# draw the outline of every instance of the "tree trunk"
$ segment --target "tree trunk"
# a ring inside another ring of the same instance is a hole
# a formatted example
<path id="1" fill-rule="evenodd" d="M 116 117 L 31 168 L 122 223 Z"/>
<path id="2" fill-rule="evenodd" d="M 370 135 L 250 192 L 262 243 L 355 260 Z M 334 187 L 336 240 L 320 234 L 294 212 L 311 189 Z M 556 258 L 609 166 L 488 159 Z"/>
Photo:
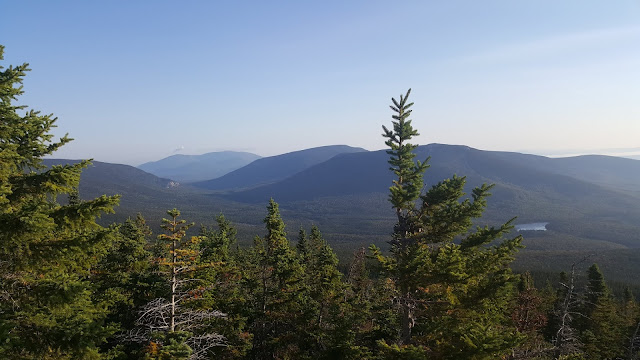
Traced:
<path id="1" fill-rule="evenodd" d="M 409 344 L 411 340 L 412 330 L 415 320 L 414 313 L 412 308 L 408 297 L 405 297 L 402 301 L 401 305 L 402 307 L 401 330 L 400 339 L 400 344 L 404 345 Z"/>
<path id="2" fill-rule="evenodd" d="M 171 302 L 170 330 L 170 332 L 175 332 L 175 323 L 176 301 L 177 280 L 176 271 L 177 271 L 176 266 L 176 242 L 175 239 L 172 243 L 172 270 L 171 289 L 172 293 Z"/>

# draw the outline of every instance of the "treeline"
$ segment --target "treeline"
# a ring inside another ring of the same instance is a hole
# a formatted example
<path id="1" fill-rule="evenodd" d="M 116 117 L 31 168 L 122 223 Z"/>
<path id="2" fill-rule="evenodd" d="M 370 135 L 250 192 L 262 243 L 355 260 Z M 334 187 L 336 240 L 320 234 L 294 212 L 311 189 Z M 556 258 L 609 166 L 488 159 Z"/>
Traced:
<path id="1" fill-rule="evenodd" d="M 66 136 L 54 142 L 50 132 L 57 119 L 13 104 L 22 93 L 21 82 L 28 68 L 26 64 L 1 70 L 0 85 L 0 359 L 496 359 L 637 359 L 639 307 L 629 290 L 622 299 L 613 298 L 597 266 L 589 268 L 587 288 L 575 286 L 575 266 L 557 283 L 537 290 L 528 275 L 514 275 L 509 267 L 521 244 L 521 237 L 505 238 L 512 227 L 510 221 L 498 227 L 474 227 L 471 223 L 483 214 L 492 185 L 482 185 L 464 197 L 465 178 L 455 176 L 423 190 L 423 174 L 429 163 L 416 160 L 410 140 L 419 133 L 411 127 L 409 92 L 392 102 L 392 129 L 383 128 L 390 157 L 389 164 L 396 177 L 390 189 L 390 201 L 397 217 L 387 252 L 373 246 L 355 252 L 345 271 L 339 271 L 337 258 L 317 227 L 301 229 L 294 238 L 287 234 L 276 201 L 270 200 L 264 220 L 266 234 L 255 238 L 252 247 L 238 248 L 234 226 L 220 214 L 216 226 L 192 229 L 176 209 L 170 210 L 155 235 L 142 216 L 103 228 L 95 222 L 101 214 L 113 212 L 118 196 L 82 200 L 77 192 L 80 175 L 87 162 L 45 168 L 41 160 L 71 140 Z"/>

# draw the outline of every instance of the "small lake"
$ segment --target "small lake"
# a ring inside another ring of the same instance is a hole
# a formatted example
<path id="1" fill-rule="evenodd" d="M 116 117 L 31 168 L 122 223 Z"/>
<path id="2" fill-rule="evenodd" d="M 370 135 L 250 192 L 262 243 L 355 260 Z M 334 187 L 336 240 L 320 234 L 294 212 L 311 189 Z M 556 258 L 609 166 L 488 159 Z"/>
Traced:
<path id="1" fill-rule="evenodd" d="M 546 231 L 546 225 L 550 223 L 546 222 L 538 222 L 540 223 L 519 224 L 515 225 L 516 232 L 517 231 Z"/>

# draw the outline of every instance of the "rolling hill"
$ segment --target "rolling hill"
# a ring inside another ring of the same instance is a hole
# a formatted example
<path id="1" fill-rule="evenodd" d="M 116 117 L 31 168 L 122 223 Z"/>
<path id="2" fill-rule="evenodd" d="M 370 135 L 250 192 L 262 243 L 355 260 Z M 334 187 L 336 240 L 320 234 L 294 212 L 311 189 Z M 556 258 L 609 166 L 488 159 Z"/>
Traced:
<path id="1" fill-rule="evenodd" d="M 181 211 L 185 219 L 201 224 L 215 224 L 215 217 L 222 212 L 235 222 L 246 243 L 261 229 L 261 221 L 264 216 L 264 206 L 247 205 L 212 196 L 198 189 L 147 173 L 133 166 L 93 161 L 91 165 L 82 172 L 80 182 L 79 192 L 81 199 L 91 199 L 104 194 L 109 195 L 121 195 L 120 206 L 115 209 L 116 213 L 103 216 L 99 223 L 105 225 L 115 222 L 120 222 L 139 213 L 143 214 L 153 231 L 157 234 L 162 217 L 166 217 L 166 210 L 177 208 Z M 79 162 L 79 160 L 55 159 L 44 159 L 43 164 L 47 166 Z"/>
<path id="2" fill-rule="evenodd" d="M 121 194 L 125 199 L 129 197 L 134 198 L 142 197 L 157 198 L 161 194 L 170 190 L 175 184 L 172 180 L 155 176 L 132 166 L 119 164 L 115 164 L 96 161 L 92 161 L 92 163 L 88 168 L 84 169 L 81 175 L 80 190 L 81 197 L 86 198 L 96 197 L 105 194 L 110 195 Z M 44 159 L 43 164 L 48 167 L 54 165 L 70 164 L 79 162 L 79 160 L 55 159 Z"/>
<path id="3" fill-rule="evenodd" d="M 394 224 L 394 214 L 387 200 L 389 186 L 393 177 L 387 163 L 388 155 L 383 151 L 355 151 L 334 154 L 301 167 L 301 160 L 293 161 L 276 157 L 256 160 L 258 164 L 265 160 L 289 176 L 272 174 L 267 163 L 256 167 L 250 164 L 229 174 L 225 181 L 217 184 L 226 191 L 203 189 L 187 185 L 173 186 L 169 179 L 160 178 L 130 166 L 95 162 L 81 177 L 80 194 L 83 199 L 105 194 L 122 194 L 121 205 L 116 214 L 103 217 L 104 223 L 120 221 L 141 211 L 155 231 L 166 210 L 176 207 L 181 210 L 185 218 L 196 223 L 212 224 L 215 216 L 221 212 L 238 227 L 240 244 L 250 244 L 252 237 L 264 233 L 262 221 L 268 199 L 272 197 L 278 202 L 289 233 L 292 237 L 299 227 L 317 224 L 343 261 L 348 259 L 356 248 L 373 244 L 384 247 Z M 425 175 L 426 187 L 455 174 L 467 176 L 469 187 L 486 182 L 496 184 L 485 215 L 477 224 L 497 224 L 518 215 L 517 223 L 548 222 L 547 231 L 524 231 L 526 250 L 519 254 L 515 269 L 550 273 L 564 269 L 585 254 L 598 254 L 593 260 L 602 263 L 608 278 L 629 281 L 628 272 L 635 269 L 640 260 L 640 197 L 635 190 L 640 181 L 640 161 L 600 156 L 584 156 L 558 159 L 515 153 L 483 151 L 463 146 L 432 144 L 417 148 L 418 159 L 432 157 Z M 45 160 L 45 164 L 63 163 L 70 160 Z"/>
<path id="4" fill-rule="evenodd" d="M 545 238 L 554 239 L 565 236 L 569 239 L 582 238 L 594 248 L 640 247 L 640 198 L 627 188 L 627 182 L 640 168 L 640 162 L 630 159 L 625 170 L 618 179 L 614 173 L 609 173 L 606 186 L 599 183 L 605 178 L 579 177 L 579 165 L 591 158 L 552 159 L 530 155 L 525 156 L 476 150 L 468 147 L 433 144 L 417 148 L 418 159 L 432 156 L 431 167 L 426 171 L 425 182 L 428 186 L 456 174 L 467 176 L 469 188 L 485 183 L 496 183 L 485 218 L 488 222 L 498 223 L 517 215 L 519 223 L 538 222 L 549 222 L 548 231 L 531 246 L 545 249 Z M 323 163 L 311 167 L 281 181 L 251 189 L 231 192 L 223 196 L 233 201 L 260 204 L 273 197 L 283 206 L 307 218 L 327 219 L 337 212 L 349 218 L 353 233 L 376 234 L 378 226 L 368 226 L 373 218 L 386 227 L 394 221 L 385 197 L 393 177 L 386 162 L 388 155 L 382 151 L 366 152 L 339 155 Z M 602 162 L 603 173 L 618 166 L 618 158 L 596 158 L 595 163 Z M 327 229 L 339 233 L 349 232 L 348 227 L 338 225 L 337 220 L 325 221 Z M 597 172 L 594 167 L 583 171 L 588 174 Z M 537 162 L 550 162 L 550 166 L 540 166 Z"/>
<path id="5" fill-rule="evenodd" d="M 617 157 L 601 155 L 584 155 L 572 157 L 554 158 L 516 153 L 502 152 L 491 152 L 494 157 L 513 163 L 526 163 L 528 166 L 541 171 L 570 176 L 585 181 L 608 187 L 614 189 L 632 191 L 640 195 L 640 161 L 628 158 Z"/>
<path id="6" fill-rule="evenodd" d="M 163 178 L 167 178 L 181 182 L 193 182 L 206 180 L 216 178 L 242 167 L 260 158 L 260 156 L 252 153 L 244 152 L 225 151 L 221 152 L 212 152 L 200 155 L 190 155 L 176 154 L 160 160 L 139 165 L 138 168 L 147 172 Z"/>
<path id="7" fill-rule="evenodd" d="M 193 186 L 210 190 L 222 190 L 229 189 L 250 188 L 279 181 L 308 168 L 326 161 L 339 154 L 364 152 L 367 150 L 343 145 L 335 145 L 312 148 L 259 159 L 243 167 L 218 178 L 206 181 L 193 183 Z"/>

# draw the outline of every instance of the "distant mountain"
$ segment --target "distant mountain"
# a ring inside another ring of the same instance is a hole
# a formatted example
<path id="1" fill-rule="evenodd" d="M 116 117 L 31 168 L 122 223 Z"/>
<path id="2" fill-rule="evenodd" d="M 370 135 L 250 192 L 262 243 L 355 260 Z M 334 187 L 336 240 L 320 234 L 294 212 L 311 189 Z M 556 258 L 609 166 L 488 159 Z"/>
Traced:
<path id="1" fill-rule="evenodd" d="M 262 159 L 211 182 L 226 180 L 227 191 L 209 190 L 182 185 L 173 188 L 170 180 L 156 177 L 133 167 L 97 162 L 82 174 L 80 191 L 83 198 L 118 193 L 124 195 L 118 213 L 129 216 L 141 212 L 150 219 L 161 219 L 165 210 L 177 207 L 192 221 L 208 223 L 221 211 L 239 226 L 246 241 L 261 231 L 265 205 L 271 197 L 280 203 L 283 215 L 292 229 L 313 223 L 319 226 L 333 244 L 350 253 L 354 243 L 383 245 L 394 224 L 394 215 L 387 198 L 393 175 L 388 169 L 388 156 L 384 150 L 371 152 L 345 147 L 356 152 L 337 154 L 321 162 L 317 156 L 313 165 L 299 166 L 315 149 Z M 640 161 L 608 157 L 580 157 L 556 159 L 524 154 L 484 151 L 462 146 L 433 144 L 416 148 L 418 160 L 433 157 L 425 175 L 425 183 L 427 187 L 455 174 L 467 177 L 469 188 L 486 182 L 495 184 L 486 213 L 480 223 L 497 224 L 517 215 L 519 224 L 547 222 L 547 232 L 526 232 L 526 245 L 529 250 L 597 250 L 630 247 L 640 248 L 640 195 L 634 189 L 640 166 Z M 267 185 L 256 185 L 271 180 Z"/>
<path id="2" fill-rule="evenodd" d="M 88 168 L 84 169 L 81 175 L 80 190 L 82 198 L 96 197 L 105 194 L 109 195 L 120 194 L 128 196 L 137 196 L 141 195 L 156 196 L 158 191 L 164 191 L 176 185 L 172 180 L 158 177 L 129 165 L 107 163 L 96 161 L 92 161 L 92 163 Z M 72 164 L 80 162 L 79 160 L 55 159 L 44 159 L 43 164 L 48 167 L 55 165 Z"/>
<path id="3" fill-rule="evenodd" d="M 367 152 L 363 149 L 342 145 L 334 145 L 312 148 L 259 159 L 245 166 L 218 178 L 206 181 L 198 182 L 191 184 L 194 186 L 210 190 L 222 190 L 229 189 L 250 188 L 279 181 L 304 170 L 328 160 L 339 154 Z"/>
<path id="4" fill-rule="evenodd" d="M 628 158 L 600 155 L 584 155 L 571 157 L 555 158 L 549 158 L 540 156 L 506 152 L 492 152 L 492 156 L 516 164 L 525 164 L 530 167 L 543 171 L 570 176 L 581 180 L 598 184 L 613 188 L 632 191 L 640 194 L 640 161 Z"/>
<path id="5" fill-rule="evenodd" d="M 222 212 L 237 227 L 240 245 L 249 245 L 253 237 L 264 233 L 263 219 L 266 213 L 265 207 L 270 196 L 278 201 L 290 237 L 302 226 L 317 225 L 343 261 L 349 261 L 355 248 L 372 244 L 386 248 L 395 220 L 388 198 L 388 190 L 394 175 L 388 170 L 387 155 L 384 150 L 371 152 L 350 148 L 352 152 L 333 154 L 311 165 L 299 166 L 301 154 L 295 153 L 257 160 L 252 164 L 228 174 L 225 192 L 197 188 L 187 185 L 176 186 L 168 179 L 160 178 L 129 166 L 96 162 L 81 175 L 80 198 L 89 198 L 105 194 L 122 194 L 121 206 L 116 209 L 116 214 L 103 217 L 104 224 L 122 220 L 141 211 L 155 233 L 159 232 L 159 223 L 168 208 L 179 208 L 186 220 L 212 225 L 216 215 Z M 478 224 L 498 224 L 518 215 L 517 224 L 547 222 L 547 231 L 523 231 L 525 250 L 519 253 L 516 268 L 523 270 L 550 272 L 563 270 L 586 255 L 595 254 L 593 261 L 607 265 L 612 277 L 628 281 L 640 263 L 640 196 L 634 186 L 640 184 L 640 161 L 601 156 L 584 156 L 557 159 L 525 154 L 483 151 L 463 146 L 433 144 L 417 148 L 417 159 L 433 158 L 425 175 L 426 188 L 453 175 L 467 176 L 469 188 L 484 182 L 496 184 L 488 201 L 487 211 Z M 45 160 L 45 164 L 62 163 L 70 160 Z M 269 184 L 257 186 L 260 180 Z"/>
<path id="6" fill-rule="evenodd" d="M 640 248 L 640 197 L 626 187 L 640 169 L 640 161 L 605 157 L 589 158 L 550 159 L 538 156 L 476 150 L 468 147 L 433 144 L 419 147 L 416 151 L 418 160 L 432 155 L 431 166 L 425 173 L 425 186 L 430 186 L 455 174 L 467 176 L 469 187 L 486 183 L 496 183 L 485 218 L 493 222 L 505 221 L 516 215 L 520 223 L 547 222 L 550 235 L 594 240 L 603 246 L 612 247 L 616 244 Z M 351 228 L 366 232 L 365 226 L 372 219 L 393 218 L 386 197 L 394 175 L 388 170 L 388 154 L 382 151 L 343 154 L 309 168 L 276 183 L 229 193 L 225 197 L 235 201 L 262 204 L 272 197 L 286 208 L 310 218 L 314 216 L 322 218 L 327 209 L 339 209 L 342 218 L 333 220 L 348 222 Z M 619 168 L 619 172 L 607 173 Z"/>
<path id="7" fill-rule="evenodd" d="M 242 167 L 262 157 L 258 155 L 246 152 L 222 151 L 224 152 L 213 152 L 200 155 L 190 155 L 176 154 L 160 160 L 139 165 L 138 168 L 145 171 L 160 177 L 167 178 L 181 182 L 193 182 L 206 180 L 216 178 Z"/>
<path id="8" fill-rule="evenodd" d="M 166 216 L 166 210 L 178 208 L 186 219 L 200 223 L 213 224 L 215 217 L 222 212 L 236 222 L 254 222 L 259 224 L 264 214 L 264 206 L 245 205 L 218 198 L 214 198 L 198 189 L 147 173 L 133 166 L 92 161 L 92 165 L 82 171 L 79 191 L 81 199 L 90 199 L 103 195 L 121 195 L 120 205 L 115 209 L 116 214 L 103 217 L 102 221 L 105 225 L 115 221 L 122 221 L 141 212 L 154 232 L 158 234 L 161 219 Z M 44 165 L 48 166 L 80 162 L 77 160 L 55 159 L 44 159 Z M 254 225 L 250 224 L 239 228 L 246 234 L 248 230 L 242 230 L 248 228 L 252 229 Z M 252 238 L 256 230 L 252 230 L 247 236 Z"/>
<path id="9" fill-rule="evenodd" d="M 485 182 L 503 184 L 508 187 L 517 186 L 524 189 L 540 191 L 544 190 L 564 195 L 582 195 L 587 191 L 598 189 L 601 182 L 623 189 L 633 183 L 632 179 L 640 179 L 640 161 L 610 157 L 600 157 L 592 159 L 582 157 L 553 159 L 532 155 L 477 150 L 466 146 L 432 144 L 416 148 L 417 159 L 425 159 L 431 156 L 430 166 L 425 175 L 425 184 L 431 185 L 454 174 L 465 176 L 472 182 L 478 183 Z M 242 189 L 234 192 L 228 197 L 241 201 L 252 201 L 263 202 L 272 197 L 285 201 L 309 200 L 326 196 L 337 196 L 376 192 L 387 192 L 394 175 L 388 169 L 387 161 L 389 157 L 384 149 L 379 151 L 343 154 L 311 167 L 278 182 L 250 189 Z"/>

